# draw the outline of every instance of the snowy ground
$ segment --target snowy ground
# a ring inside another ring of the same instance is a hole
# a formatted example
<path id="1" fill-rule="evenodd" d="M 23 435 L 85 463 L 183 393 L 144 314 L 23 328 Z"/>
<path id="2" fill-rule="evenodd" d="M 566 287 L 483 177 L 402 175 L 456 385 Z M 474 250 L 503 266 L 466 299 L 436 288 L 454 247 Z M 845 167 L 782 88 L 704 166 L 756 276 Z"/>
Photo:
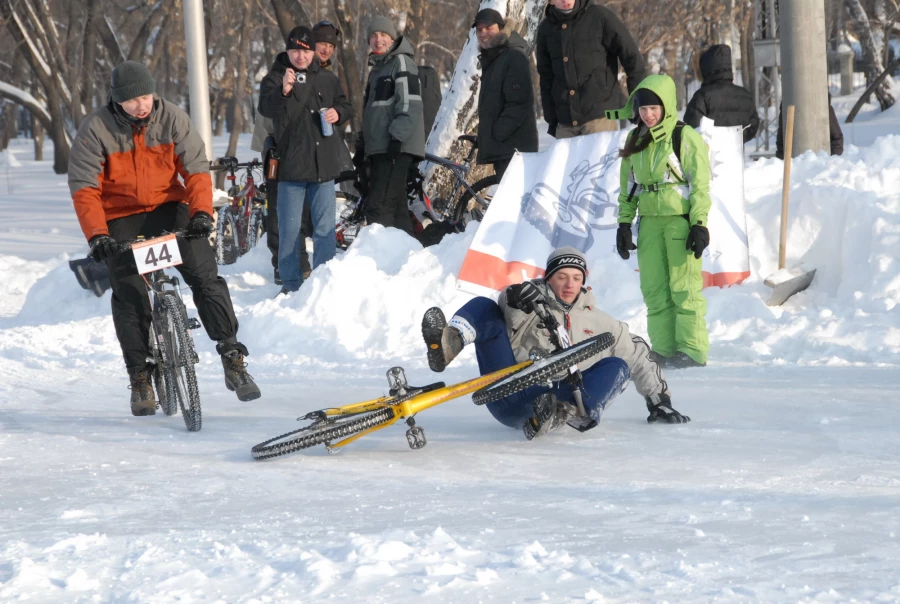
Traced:
<path id="1" fill-rule="evenodd" d="M 781 163 L 772 159 L 749 164 L 745 175 L 753 278 L 739 288 L 707 291 L 712 348 L 709 368 L 669 374 L 676 406 L 695 421 L 679 427 L 646 425 L 644 403 L 632 388 L 615 403 L 597 429 L 582 435 L 568 429 L 530 443 L 463 398 L 419 415 L 430 442 L 423 451 L 409 451 L 400 426 L 373 434 L 333 457 L 318 449 L 263 463 L 251 461 L 250 446 L 295 427 L 294 418 L 314 409 L 371 398 L 384 392 L 384 370 L 402 364 L 413 382 L 431 382 L 417 328 L 423 309 L 437 304 L 452 312 L 466 297 L 455 290 L 455 278 L 473 230 L 426 250 L 397 232 L 372 228 L 348 253 L 319 270 L 296 296 L 275 300 L 267 253 L 260 247 L 226 270 L 253 372 L 265 396 L 242 405 L 225 389 L 212 343 L 196 331 L 205 422 L 201 433 L 189 434 L 179 417 L 133 418 L 106 295 L 101 301 L 78 288 L 65 262 L 86 252 L 63 178 L 52 174 L 49 162 L 33 163 L 26 143 L 15 143 L 0 165 L 0 278 L 0 601 L 71 602 L 192 602 L 633 601 L 900 602 L 900 521 L 896 515 L 900 478 L 896 433 L 900 384 L 900 138 L 895 134 L 836 158 L 805 156 L 795 161 L 788 265 L 803 262 L 820 270 L 812 288 L 776 310 L 765 307 L 763 278 L 776 268 Z M 643 334 L 646 326 L 636 278 L 621 262 L 593 257 L 590 283 L 606 308 Z M 474 355 L 468 350 L 442 379 L 462 380 L 476 375 Z M 882 132 L 899 131 L 885 115 Z"/>

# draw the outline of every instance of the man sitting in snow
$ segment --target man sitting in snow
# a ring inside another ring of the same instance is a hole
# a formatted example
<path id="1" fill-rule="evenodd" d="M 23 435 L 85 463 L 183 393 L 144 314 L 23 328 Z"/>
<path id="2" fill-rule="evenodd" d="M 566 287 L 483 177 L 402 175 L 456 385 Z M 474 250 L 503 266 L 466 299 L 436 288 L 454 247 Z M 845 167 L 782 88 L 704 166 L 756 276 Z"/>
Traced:
<path id="1" fill-rule="evenodd" d="M 213 229 L 212 208 L 212 184 L 203 141 L 185 111 L 155 95 L 155 81 L 142 63 L 127 60 L 113 70 L 109 102 L 83 120 L 71 149 L 68 181 L 75 209 L 94 260 L 107 263 L 112 291 L 112 316 L 131 382 L 131 409 L 134 416 L 154 415 L 156 404 L 147 357 L 151 311 L 144 278 L 138 274 L 132 254 L 122 252 L 120 245 L 142 236 L 148 239 L 182 229 L 187 237 L 177 242 L 184 263 L 176 267 L 191 290 L 204 328 L 217 345 L 224 369 L 226 387 L 244 401 L 259 398 L 260 391 L 247 372 L 244 358 L 249 352 L 237 339 L 238 325 L 226 281 L 218 275 L 215 254 L 207 238 Z"/>
<path id="2" fill-rule="evenodd" d="M 686 423 L 691 419 L 672 408 L 669 388 L 659 366 L 650 356 L 650 348 L 643 339 L 629 332 L 627 325 L 599 310 L 594 295 L 584 284 L 587 271 L 586 261 L 579 251 L 571 247 L 563 247 L 553 252 L 548 258 L 544 277 L 511 286 L 501 293 L 498 302 L 479 296 L 465 304 L 451 319 L 448 325 L 440 308 L 426 310 L 422 325 L 429 365 L 433 371 L 440 372 L 456 357 L 465 345 L 474 343 L 480 372 L 484 375 L 527 360 L 535 348 L 550 353 L 553 348 L 548 331 L 533 311 L 536 302 L 543 301 L 559 323 L 565 327 L 571 342 L 575 344 L 601 333 L 611 332 L 616 340 L 614 345 L 581 364 L 586 395 L 584 406 L 594 420 L 598 422 L 603 411 L 625 388 L 630 377 L 650 410 L 647 422 Z M 562 426 L 575 411 L 573 386 L 564 381 L 554 381 L 552 386 L 538 385 L 488 404 L 488 409 L 497 420 L 510 427 L 523 429 L 528 440 Z"/>

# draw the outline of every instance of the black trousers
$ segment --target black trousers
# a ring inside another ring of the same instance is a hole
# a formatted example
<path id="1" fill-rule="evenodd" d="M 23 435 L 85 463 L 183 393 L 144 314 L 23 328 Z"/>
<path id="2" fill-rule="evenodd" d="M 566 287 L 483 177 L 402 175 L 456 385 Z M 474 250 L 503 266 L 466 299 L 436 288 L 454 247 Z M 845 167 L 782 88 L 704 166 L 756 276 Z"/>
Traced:
<path id="1" fill-rule="evenodd" d="M 278 259 L 279 237 L 277 208 L 278 192 L 278 181 L 267 179 L 266 184 L 267 197 L 266 242 L 271 255 L 273 268 L 278 269 Z M 310 211 L 310 204 L 305 204 L 304 207 L 301 231 L 303 235 L 300 246 L 300 259 L 301 269 L 304 274 L 311 271 L 309 256 L 306 249 L 306 238 L 312 234 L 312 227 Z"/>
<path id="2" fill-rule="evenodd" d="M 494 171 L 498 178 L 498 182 L 501 180 L 511 161 L 511 158 L 494 162 L 493 163 Z"/>
<path id="3" fill-rule="evenodd" d="M 112 291 L 112 316 L 127 368 L 139 368 L 145 366 L 149 353 L 148 342 L 151 317 L 151 308 L 145 282 L 137 270 L 132 253 L 126 252 L 107 259 Z M 202 324 L 211 339 L 218 342 L 235 338 L 238 328 L 227 284 L 218 274 L 214 250 L 208 239 L 178 240 L 183 263 L 176 267 L 191 290 Z M 142 235 L 147 239 L 186 227 L 189 219 L 189 209 L 186 204 L 175 202 L 162 205 L 152 212 L 137 214 L 109 221 L 107 226 L 111 237 L 121 243 L 128 243 Z"/>
<path id="4" fill-rule="evenodd" d="M 366 219 L 369 224 L 377 223 L 387 227 L 395 227 L 413 235 L 412 223 L 409 216 L 407 193 L 407 180 L 409 171 L 415 160 L 413 156 L 403 153 L 396 158 L 392 158 L 387 154 L 378 154 L 370 156 L 370 191 L 366 208 Z"/>

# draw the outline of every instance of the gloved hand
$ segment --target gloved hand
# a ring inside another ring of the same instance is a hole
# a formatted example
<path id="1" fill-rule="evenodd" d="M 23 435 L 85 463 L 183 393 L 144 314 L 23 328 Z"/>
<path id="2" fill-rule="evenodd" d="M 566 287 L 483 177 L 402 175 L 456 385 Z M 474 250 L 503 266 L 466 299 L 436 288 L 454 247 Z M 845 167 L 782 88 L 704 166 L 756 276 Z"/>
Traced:
<path id="1" fill-rule="evenodd" d="M 691 226 L 689 234 L 686 240 L 686 249 L 693 252 L 696 259 L 701 258 L 703 252 L 709 245 L 710 241 L 708 229 L 704 226 L 698 224 Z"/>
<path id="2" fill-rule="evenodd" d="M 402 143 L 400 140 L 392 138 L 388 145 L 387 152 L 388 156 L 392 159 L 396 159 L 400 156 L 402 147 Z"/>
<path id="3" fill-rule="evenodd" d="M 666 423 L 673 424 L 690 422 L 690 417 L 681 414 L 672 407 L 670 396 L 664 392 L 650 397 L 645 397 L 647 407 L 650 413 L 647 419 L 648 423 Z"/>
<path id="4" fill-rule="evenodd" d="M 119 247 L 116 241 L 110 235 L 96 235 L 89 240 L 90 249 L 88 254 L 97 262 L 104 262 L 106 259 L 119 252 Z"/>
<path id="5" fill-rule="evenodd" d="M 507 305 L 512 308 L 528 313 L 534 312 L 534 304 L 545 299 L 539 288 L 531 281 L 526 282 L 508 287 L 506 291 L 507 297 Z"/>
<path id="6" fill-rule="evenodd" d="M 214 222 L 212 217 L 205 212 L 197 212 L 190 220 L 185 230 L 185 237 L 191 239 L 198 239 L 208 237 L 214 229 Z"/>
<path id="7" fill-rule="evenodd" d="M 616 235 L 616 248 L 618 253 L 623 260 L 626 260 L 630 258 L 630 250 L 637 250 L 636 246 L 633 241 L 633 236 L 630 224 L 620 223 Z"/>

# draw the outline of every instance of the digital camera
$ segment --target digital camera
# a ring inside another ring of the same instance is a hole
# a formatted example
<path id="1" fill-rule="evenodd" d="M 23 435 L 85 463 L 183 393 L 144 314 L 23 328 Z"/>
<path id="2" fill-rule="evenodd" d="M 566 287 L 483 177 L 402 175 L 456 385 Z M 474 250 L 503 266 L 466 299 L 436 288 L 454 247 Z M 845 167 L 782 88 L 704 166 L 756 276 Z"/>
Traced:
<path id="1" fill-rule="evenodd" d="M 296 73 L 296 82 L 299 84 L 305 84 L 306 82 L 307 74 L 304 72 L 300 72 Z"/>

